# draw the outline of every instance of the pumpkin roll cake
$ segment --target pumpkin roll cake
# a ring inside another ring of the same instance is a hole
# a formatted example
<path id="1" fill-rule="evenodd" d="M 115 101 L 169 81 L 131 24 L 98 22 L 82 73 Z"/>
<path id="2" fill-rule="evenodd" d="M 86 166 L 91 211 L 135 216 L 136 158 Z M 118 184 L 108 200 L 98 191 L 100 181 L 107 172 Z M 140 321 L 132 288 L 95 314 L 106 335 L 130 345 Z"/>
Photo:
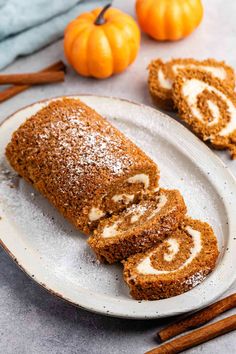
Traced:
<path id="1" fill-rule="evenodd" d="M 200 61 L 190 58 L 182 59 L 184 58 L 180 58 L 171 60 L 165 63 L 159 59 L 152 61 L 149 66 L 149 77 L 148 81 L 149 91 L 155 104 L 167 110 L 172 110 L 175 108 L 172 96 L 173 83 L 177 75 L 184 69 L 190 69 L 199 70 L 203 72 L 210 73 L 214 77 L 218 79 L 230 89 L 233 90 L 235 85 L 235 76 L 234 71 L 231 67 L 227 65 L 222 61 L 217 61 L 214 59 L 209 59 Z"/>
<path id="2" fill-rule="evenodd" d="M 129 287 L 132 297 L 138 300 L 156 300 L 179 295 L 191 289 L 202 282 L 206 277 L 215 267 L 219 253 L 217 244 L 217 240 L 212 229 L 207 223 L 196 220 L 190 218 L 186 218 L 178 229 L 171 234 L 160 244 L 144 253 L 134 255 L 123 262 L 124 266 L 124 278 Z"/>
<path id="3" fill-rule="evenodd" d="M 31 183 L 40 192 L 68 219 L 78 228 L 85 233 L 88 233 L 97 226 L 98 220 L 106 216 L 124 209 L 132 203 L 138 202 L 143 196 L 153 192 L 158 187 L 159 171 L 157 166 L 146 154 L 105 119 L 92 109 L 77 99 L 64 98 L 53 101 L 24 122 L 13 135 L 11 140 L 6 149 L 6 155 L 13 168 L 27 181 Z"/>
<path id="4" fill-rule="evenodd" d="M 199 71 L 189 69 L 181 72 L 176 78 L 173 87 L 173 97 L 175 104 L 178 109 L 180 118 L 188 124 L 192 131 L 196 133 L 202 140 L 210 142 L 215 149 L 228 149 L 233 159 L 236 159 L 236 98 L 235 93 L 226 86 L 218 79 L 213 77 L 211 74 Z"/>
<path id="5" fill-rule="evenodd" d="M 87 241 L 94 251 L 100 261 L 111 263 L 124 259 L 135 253 L 142 252 L 160 242 L 165 238 L 167 234 L 176 229 L 184 218 L 186 213 L 186 207 L 183 199 L 178 190 L 169 190 L 162 189 L 147 198 L 144 198 L 140 203 L 130 206 L 122 212 L 107 219 L 101 220 L 97 228 Z"/>

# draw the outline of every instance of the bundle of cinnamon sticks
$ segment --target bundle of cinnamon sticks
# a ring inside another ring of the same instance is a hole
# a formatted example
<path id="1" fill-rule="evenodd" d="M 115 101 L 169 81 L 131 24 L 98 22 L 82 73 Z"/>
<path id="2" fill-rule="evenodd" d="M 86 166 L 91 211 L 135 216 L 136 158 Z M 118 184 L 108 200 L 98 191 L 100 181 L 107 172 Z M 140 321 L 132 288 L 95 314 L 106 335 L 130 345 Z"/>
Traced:
<path id="1" fill-rule="evenodd" d="M 42 84 L 51 83 L 64 81 L 65 75 L 65 64 L 61 60 L 43 69 L 38 72 L 31 73 L 13 74 L 0 74 L 0 85 L 6 85 L 10 84 L 13 85 L 4 90 L 0 91 L 0 102 L 5 101 L 18 94 L 26 90 L 32 86 Z"/>
<path id="2" fill-rule="evenodd" d="M 147 352 L 146 354 L 172 354 L 179 353 L 185 350 L 193 347 L 236 329 L 236 315 L 232 315 L 209 325 L 177 338 Z M 203 325 L 216 317 L 222 313 L 236 307 L 236 293 L 235 293 L 215 303 L 204 309 L 190 315 L 179 321 L 174 323 L 157 333 L 157 337 L 161 343 L 168 340 L 187 331 Z"/>

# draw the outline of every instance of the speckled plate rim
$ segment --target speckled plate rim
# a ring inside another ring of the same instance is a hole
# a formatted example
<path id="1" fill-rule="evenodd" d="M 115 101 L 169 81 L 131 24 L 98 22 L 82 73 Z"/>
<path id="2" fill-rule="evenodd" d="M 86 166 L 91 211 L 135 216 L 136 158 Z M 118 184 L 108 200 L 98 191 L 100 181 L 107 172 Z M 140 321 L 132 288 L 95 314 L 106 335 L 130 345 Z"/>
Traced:
<path id="1" fill-rule="evenodd" d="M 34 260 L 34 252 L 25 249 L 21 239 L 15 244 L 13 234 L 17 239 L 17 231 L 14 225 L 9 222 L 0 206 L 0 214 L 2 218 L 0 222 L 0 243 L 3 248 L 25 273 L 50 293 L 65 300 L 74 305 L 93 312 L 116 317 L 135 319 L 150 319 L 171 316 L 199 309 L 206 306 L 214 301 L 228 289 L 236 279 L 236 273 L 233 266 L 236 258 L 236 220 L 235 216 L 236 182 L 233 175 L 227 170 L 227 166 L 202 142 L 183 126 L 167 115 L 153 108 L 138 103 L 123 99 L 92 95 L 67 95 L 66 97 L 77 97 L 92 105 L 93 100 L 107 101 L 107 103 L 126 106 L 126 109 L 139 110 L 142 106 L 142 111 L 156 115 L 156 119 L 165 119 L 168 126 L 168 133 L 165 138 L 170 137 L 174 138 L 179 149 L 191 159 L 201 171 L 207 175 L 211 171 L 209 178 L 223 201 L 228 219 L 228 233 L 226 242 L 227 246 L 214 272 L 201 284 L 188 292 L 176 297 L 157 301 L 145 301 L 139 302 L 130 298 L 120 299 L 94 293 L 87 289 L 81 288 L 81 292 L 63 287 L 61 280 L 55 274 L 47 272 Z M 19 126 L 18 116 L 24 111 L 38 104 L 46 103 L 64 96 L 38 101 L 19 110 L 6 118 L 0 126 L 0 137 L 7 125 L 13 125 L 12 132 Z M 135 124 L 147 130 L 152 130 L 151 134 L 155 134 L 155 124 L 150 125 L 147 121 L 134 116 Z M 226 182 L 223 188 L 222 179 Z M 104 310 L 104 301 L 107 305 Z"/>

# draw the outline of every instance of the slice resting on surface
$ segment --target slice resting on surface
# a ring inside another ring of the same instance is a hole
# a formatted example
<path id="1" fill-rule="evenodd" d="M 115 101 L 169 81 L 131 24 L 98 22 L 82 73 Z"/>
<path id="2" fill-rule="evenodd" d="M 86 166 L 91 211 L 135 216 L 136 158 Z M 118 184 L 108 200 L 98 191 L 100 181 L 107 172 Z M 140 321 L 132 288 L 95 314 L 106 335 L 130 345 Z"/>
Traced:
<path id="1" fill-rule="evenodd" d="M 130 293 L 133 298 L 140 300 L 156 300 L 179 295 L 191 289 L 202 282 L 209 273 L 214 269 L 219 253 L 218 251 L 217 240 L 212 229 L 207 223 L 196 220 L 190 218 L 186 218 L 178 229 L 170 234 L 162 243 L 145 252 L 129 257 L 124 263 L 124 278 L 130 289 Z"/>
<path id="2" fill-rule="evenodd" d="M 222 84 L 220 80 L 215 78 L 210 74 L 194 70 L 185 70 L 178 75 L 173 86 L 173 96 L 175 104 L 178 109 L 180 118 L 189 125 L 193 132 L 195 132 L 202 140 L 210 142 L 215 149 L 229 149 L 232 159 L 236 159 L 236 97 L 235 93 Z"/>
<path id="3" fill-rule="evenodd" d="M 177 58 L 169 61 L 165 63 L 160 59 L 153 60 L 149 65 L 149 77 L 148 81 L 149 91 L 155 104 L 158 106 L 167 110 L 172 110 L 175 108 L 173 98 L 172 96 L 173 84 L 176 77 L 182 70 L 188 69 L 199 70 L 206 73 L 210 73 L 213 77 L 218 79 L 223 84 L 228 87 L 229 90 L 233 90 L 235 85 L 235 76 L 233 68 L 232 68 L 221 61 L 217 61 L 214 59 L 208 59 L 200 61 L 190 58 Z"/>
<path id="4" fill-rule="evenodd" d="M 163 240 L 169 232 L 176 229 L 185 216 L 186 208 L 184 201 L 178 190 L 168 190 L 162 189 L 152 196 L 145 198 L 139 204 L 135 204 L 129 207 L 118 215 L 113 215 L 110 219 L 102 220 L 92 236 L 89 238 L 88 242 L 100 260 L 112 263 L 126 258 L 135 253 L 144 251 Z"/>

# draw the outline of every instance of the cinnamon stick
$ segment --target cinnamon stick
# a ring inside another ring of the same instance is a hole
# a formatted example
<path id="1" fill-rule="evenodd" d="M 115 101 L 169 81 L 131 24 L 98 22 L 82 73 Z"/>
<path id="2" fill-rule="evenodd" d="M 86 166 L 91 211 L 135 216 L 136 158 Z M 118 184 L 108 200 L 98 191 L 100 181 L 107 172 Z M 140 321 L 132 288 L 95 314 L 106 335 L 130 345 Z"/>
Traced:
<path id="1" fill-rule="evenodd" d="M 65 80 L 64 79 L 64 71 L 47 71 L 45 72 L 28 73 L 18 74 L 4 74 L 0 75 L 0 85 L 5 84 L 26 85 L 24 84 L 31 85 L 47 83 L 51 83 L 61 81 Z"/>
<path id="2" fill-rule="evenodd" d="M 229 332 L 236 329 L 236 315 L 231 316 L 224 319 L 196 330 L 192 332 L 162 345 L 150 351 L 146 352 L 146 354 L 174 354 L 179 353 L 185 350 L 193 347 Z"/>
<path id="3" fill-rule="evenodd" d="M 0 92 L 0 102 L 6 101 L 8 99 L 26 90 L 32 86 L 30 85 L 14 85 L 16 86 L 12 86 Z M 38 72 L 56 71 L 60 71 L 61 70 L 65 71 L 65 64 L 61 61 L 59 61 L 45 68 Z"/>
<path id="4" fill-rule="evenodd" d="M 172 338 L 188 330 L 195 328 L 204 324 L 208 322 L 222 313 L 226 311 L 236 307 L 236 293 L 220 300 L 204 309 L 197 312 L 193 314 L 191 314 L 187 317 L 168 326 L 159 332 L 158 331 L 157 335 L 160 341 L 163 342 Z"/>

